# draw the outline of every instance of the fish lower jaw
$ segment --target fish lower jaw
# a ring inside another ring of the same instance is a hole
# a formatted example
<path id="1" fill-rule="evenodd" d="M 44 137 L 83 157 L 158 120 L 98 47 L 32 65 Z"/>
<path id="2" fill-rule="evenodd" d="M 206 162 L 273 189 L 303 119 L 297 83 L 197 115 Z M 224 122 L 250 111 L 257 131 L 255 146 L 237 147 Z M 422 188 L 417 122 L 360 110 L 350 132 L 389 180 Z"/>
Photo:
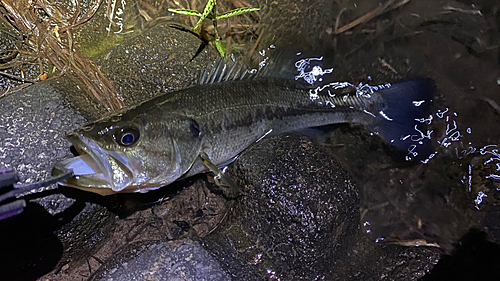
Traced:
<path id="1" fill-rule="evenodd" d="M 52 170 L 52 175 L 59 175 L 69 170 L 73 172 L 74 176 L 59 183 L 60 185 L 82 189 L 112 189 L 116 194 L 116 189 L 110 179 L 111 177 L 102 171 L 92 156 L 86 153 L 84 153 L 79 156 L 62 160 L 55 164 Z"/>
<path id="2" fill-rule="evenodd" d="M 164 186 L 140 186 L 130 185 L 123 189 L 118 191 L 116 191 L 109 187 L 102 186 L 100 187 L 80 186 L 74 185 L 76 186 L 69 186 L 71 187 L 86 191 L 95 193 L 106 196 L 106 195 L 110 195 L 122 193 L 146 193 L 160 188 Z"/>

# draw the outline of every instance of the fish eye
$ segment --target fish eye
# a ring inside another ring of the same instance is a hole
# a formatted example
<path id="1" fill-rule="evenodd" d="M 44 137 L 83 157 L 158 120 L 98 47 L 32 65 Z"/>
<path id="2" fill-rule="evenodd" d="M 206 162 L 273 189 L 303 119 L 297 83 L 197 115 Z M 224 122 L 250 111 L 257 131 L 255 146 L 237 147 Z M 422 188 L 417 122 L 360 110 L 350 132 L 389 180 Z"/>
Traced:
<path id="1" fill-rule="evenodd" d="M 139 131 L 135 128 L 127 127 L 128 128 L 123 128 L 116 134 L 115 135 L 115 139 L 118 144 L 122 146 L 131 146 L 135 144 L 138 140 L 140 135 Z"/>

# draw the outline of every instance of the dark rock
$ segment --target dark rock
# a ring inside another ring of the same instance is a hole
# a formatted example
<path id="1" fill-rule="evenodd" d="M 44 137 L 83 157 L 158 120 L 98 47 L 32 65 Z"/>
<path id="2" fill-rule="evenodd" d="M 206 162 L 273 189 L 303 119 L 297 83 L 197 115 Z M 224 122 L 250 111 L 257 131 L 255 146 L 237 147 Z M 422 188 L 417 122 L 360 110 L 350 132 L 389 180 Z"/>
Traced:
<path id="1" fill-rule="evenodd" d="M 124 98 L 126 105 L 134 105 L 170 91 L 196 84 L 201 71 L 218 58 L 213 49 L 207 48 L 194 58 L 198 48 L 202 42 L 190 33 L 169 27 L 169 23 L 160 23 L 136 36 L 125 41 L 105 54 L 96 59 L 106 77 L 110 80 L 118 91 Z"/>
<path id="2" fill-rule="evenodd" d="M 266 267 L 285 279 L 295 278 L 314 279 L 325 274 L 344 253 L 350 242 L 350 237 L 359 230 L 359 202 L 358 191 L 352 178 L 337 162 L 330 154 L 322 152 L 318 146 L 303 136 L 291 134 L 267 139 L 249 149 L 235 164 L 237 178 L 245 179 L 240 184 L 246 193 L 235 206 L 231 213 L 238 223 L 230 229 L 230 234 L 241 235 L 256 243 L 256 248 L 249 251 L 248 262 L 260 254 L 264 264 L 270 264 Z M 238 227 L 241 232 L 236 234 Z"/>
<path id="3" fill-rule="evenodd" d="M 141 280 L 192 280 L 221 281 L 230 279 L 221 269 L 218 263 L 203 248 L 198 242 L 186 239 L 177 241 L 147 241 L 134 243 L 122 248 L 96 272 L 93 275 L 89 280 L 112 280 L 116 281 Z"/>
<path id="4" fill-rule="evenodd" d="M 57 159 L 72 156 L 68 148 L 68 142 L 62 138 L 66 133 L 83 125 L 87 121 L 78 113 L 73 111 L 64 104 L 62 94 L 54 89 L 49 83 L 39 83 L 5 96 L 0 101 L 0 131 L 5 132 L 0 135 L 0 166 L 15 168 L 19 172 L 21 182 L 31 182 L 47 178 L 50 174 L 51 168 Z"/>
<path id="5" fill-rule="evenodd" d="M 232 176 L 242 179 L 239 183 L 246 194 L 235 202 L 226 219 L 213 233 L 203 239 L 207 248 L 236 280 L 265 280 L 275 278 L 287 280 L 347 280 L 351 279 L 368 280 L 415 280 L 423 276 L 436 263 L 440 253 L 439 249 L 428 247 L 405 247 L 393 245 L 380 246 L 375 244 L 359 231 L 360 220 L 358 191 L 354 182 L 346 171 L 336 160 L 329 150 L 303 136 L 295 134 L 286 134 L 265 139 L 251 147 L 240 156 L 229 171 Z"/>

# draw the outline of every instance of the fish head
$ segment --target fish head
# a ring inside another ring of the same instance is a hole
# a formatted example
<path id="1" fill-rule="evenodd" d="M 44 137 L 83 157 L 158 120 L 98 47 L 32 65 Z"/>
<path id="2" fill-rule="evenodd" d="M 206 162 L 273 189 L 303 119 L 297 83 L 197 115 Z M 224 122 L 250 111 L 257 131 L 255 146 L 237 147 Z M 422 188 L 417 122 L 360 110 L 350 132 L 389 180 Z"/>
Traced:
<path id="1" fill-rule="evenodd" d="M 198 130 L 196 135 L 189 131 L 192 123 L 189 118 L 156 118 L 148 114 L 136 115 L 119 114 L 109 118 L 101 120 L 83 127 L 67 135 L 67 139 L 71 142 L 80 155 L 77 157 L 66 159 L 55 164 L 53 171 L 54 176 L 66 170 L 73 170 L 74 176 L 59 184 L 98 193 L 104 195 L 125 192 L 143 192 L 166 185 L 174 181 L 187 171 L 194 161 L 201 145 L 201 135 Z M 188 130 L 184 134 L 176 132 L 181 126 Z M 181 151 L 185 147 L 190 149 Z M 179 142 L 184 142 L 180 146 Z"/>

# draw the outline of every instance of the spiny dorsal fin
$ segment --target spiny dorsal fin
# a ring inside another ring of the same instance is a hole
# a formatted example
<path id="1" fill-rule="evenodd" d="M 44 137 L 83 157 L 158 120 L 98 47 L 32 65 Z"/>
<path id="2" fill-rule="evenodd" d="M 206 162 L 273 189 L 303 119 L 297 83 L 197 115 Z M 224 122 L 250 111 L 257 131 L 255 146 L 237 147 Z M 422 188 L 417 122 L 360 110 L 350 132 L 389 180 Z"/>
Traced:
<path id="1" fill-rule="evenodd" d="M 313 56 L 305 54 L 301 52 L 296 52 L 290 49 L 283 48 L 279 48 L 275 50 L 268 49 L 268 52 L 263 52 L 264 59 L 259 64 L 259 70 L 255 69 L 250 69 L 239 63 L 234 61 L 234 57 L 228 58 L 221 58 L 212 66 L 206 68 L 200 75 L 199 84 L 206 84 L 237 80 L 250 79 L 258 77 L 273 77 L 294 80 L 300 84 L 308 88 L 315 87 L 325 82 L 322 78 L 317 77 L 327 73 L 331 73 L 334 69 L 322 69 L 323 60 L 323 56 Z M 270 56 L 266 56 L 269 52 L 273 52 Z M 316 69 L 319 74 L 314 74 Z M 319 82 L 315 80 L 319 78 Z"/>
<path id="2" fill-rule="evenodd" d="M 251 70 L 240 64 L 234 61 L 234 58 L 221 58 L 211 67 L 207 67 L 200 75 L 199 84 L 208 84 L 222 82 L 227 81 L 249 79 L 255 77 L 258 71 L 254 69 Z"/>

